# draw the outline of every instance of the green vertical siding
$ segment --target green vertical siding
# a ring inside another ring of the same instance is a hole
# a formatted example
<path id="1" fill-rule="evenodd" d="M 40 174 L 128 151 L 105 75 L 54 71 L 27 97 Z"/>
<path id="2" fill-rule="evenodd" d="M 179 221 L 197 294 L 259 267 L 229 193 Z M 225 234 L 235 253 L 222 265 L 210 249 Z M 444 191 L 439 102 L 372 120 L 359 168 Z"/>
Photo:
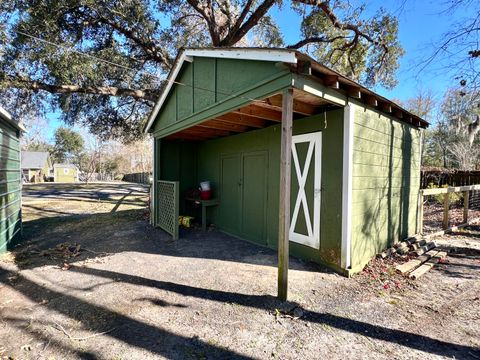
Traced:
<path id="1" fill-rule="evenodd" d="M 6 251 L 8 247 L 14 244 L 21 234 L 21 182 L 19 131 L 13 127 L 0 117 L 0 253 Z"/>
<path id="2" fill-rule="evenodd" d="M 278 125 L 263 129 L 215 140 L 196 143 L 181 141 L 162 141 L 160 154 L 161 162 L 160 178 L 164 180 L 179 180 L 183 192 L 204 180 L 211 180 L 215 197 L 220 198 L 220 205 L 210 210 L 209 219 L 221 230 L 244 239 L 273 248 L 277 248 L 278 230 L 278 208 L 280 160 L 280 132 L 282 128 Z M 340 269 L 341 229 L 343 110 L 340 109 L 309 118 L 294 121 L 293 135 L 317 131 L 322 131 L 322 189 L 320 223 L 320 249 L 315 249 L 291 242 L 291 253 L 305 259 L 327 264 Z"/>
<path id="3" fill-rule="evenodd" d="M 288 70 L 277 66 L 274 62 L 207 58 L 195 57 L 192 62 L 186 62 L 175 80 L 176 82 L 170 91 L 156 120 L 152 130 L 156 137 L 167 135 L 206 119 L 211 118 L 235 108 L 251 102 L 251 98 L 262 98 L 280 91 L 292 84 L 292 75 Z"/>
<path id="4" fill-rule="evenodd" d="M 352 272 L 359 271 L 375 254 L 414 233 L 416 228 L 416 208 L 420 179 L 420 130 L 357 104 L 354 115 L 353 162 L 352 195 Z"/>

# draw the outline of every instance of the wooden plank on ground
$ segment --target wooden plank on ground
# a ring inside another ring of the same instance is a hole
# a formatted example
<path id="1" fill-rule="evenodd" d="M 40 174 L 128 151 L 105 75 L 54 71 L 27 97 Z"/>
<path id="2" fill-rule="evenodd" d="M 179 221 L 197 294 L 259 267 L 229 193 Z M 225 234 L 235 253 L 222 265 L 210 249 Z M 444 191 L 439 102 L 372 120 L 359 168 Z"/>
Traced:
<path id="1" fill-rule="evenodd" d="M 410 273 L 409 278 L 414 280 L 417 279 L 422 276 L 432 268 L 433 268 L 433 266 L 439 262 L 439 260 L 444 258 L 448 255 L 447 254 L 446 252 L 439 252 L 439 253 L 420 266 L 416 269 Z"/>
<path id="2" fill-rule="evenodd" d="M 407 262 L 396 266 L 396 270 L 403 275 L 405 275 L 409 273 L 427 261 L 431 258 L 435 256 L 440 252 L 435 250 L 430 250 L 430 251 L 419 257 L 415 259 L 413 259 Z"/>

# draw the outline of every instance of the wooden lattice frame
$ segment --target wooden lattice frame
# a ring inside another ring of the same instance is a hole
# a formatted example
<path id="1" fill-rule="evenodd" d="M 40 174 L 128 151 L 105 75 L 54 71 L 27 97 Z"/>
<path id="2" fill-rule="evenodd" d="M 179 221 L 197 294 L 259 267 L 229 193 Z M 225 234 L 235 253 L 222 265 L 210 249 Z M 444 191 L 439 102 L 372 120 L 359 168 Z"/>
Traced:
<path id="1" fill-rule="evenodd" d="M 179 216 L 179 182 L 176 182 L 159 180 L 157 183 L 157 195 L 156 204 L 158 207 L 156 225 L 168 233 L 172 235 L 173 239 L 178 239 L 179 226 L 178 222 Z"/>

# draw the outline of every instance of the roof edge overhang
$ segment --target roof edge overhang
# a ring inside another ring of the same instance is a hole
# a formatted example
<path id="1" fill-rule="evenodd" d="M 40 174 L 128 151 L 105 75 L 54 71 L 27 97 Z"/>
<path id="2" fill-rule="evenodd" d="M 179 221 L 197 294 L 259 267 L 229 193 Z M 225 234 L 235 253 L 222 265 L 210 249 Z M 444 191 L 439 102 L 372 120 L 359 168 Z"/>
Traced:
<path id="1" fill-rule="evenodd" d="M 0 117 L 5 120 L 11 125 L 18 130 L 22 132 L 26 132 L 26 130 L 24 126 L 13 119 L 12 115 L 2 107 L 0 105 Z"/>
<path id="2" fill-rule="evenodd" d="M 187 48 L 181 50 L 177 57 L 175 63 L 166 80 L 167 84 L 150 115 L 144 130 L 145 134 L 149 132 L 154 122 L 171 89 L 178 74 L 186 61 L 191 62 L 193 57 L 212 57 L 230 59 L 236 59 L 279 62 L 293 64 L 297 64 L 297 52 L 293 50 L 283 49 L 270 49 L 248 48 L 237 48 L 197 49 Z"/>
<path id="3" fill-rule="evenodd" d="M 293 49 L 271 48 L 187 48 L 181 50 L 176 59 L 175 63 L 166 80 L 167 84 L 161 95 L 155 105 L 144 128 L 144 133 L 149 133 L 161 108 L 163 105 L 185 61 L 192 62 L 194 57 L 214 57 L 218 58 L 269 61 L 287 64 L 291 66 L 294 71 L 298 72 L 298 67 L 306 63 L 320 75 L 320 81 L 327 87 L 331 87 L 333 90 L 345 95 L 353 100 L 363 101 L 366 105 L 371 106 L 396 118 L 400 121 L 408 123 L 416 127 L 425 128 L 429 126 L 428 122 L 410 112 L 394 102 L 372 91 L 353 80 L 319 63 L 307 55 Z M 311 76 L 311 73 L 303 75 Z M 297 65 L 297 69 L 293 68 Z"/>

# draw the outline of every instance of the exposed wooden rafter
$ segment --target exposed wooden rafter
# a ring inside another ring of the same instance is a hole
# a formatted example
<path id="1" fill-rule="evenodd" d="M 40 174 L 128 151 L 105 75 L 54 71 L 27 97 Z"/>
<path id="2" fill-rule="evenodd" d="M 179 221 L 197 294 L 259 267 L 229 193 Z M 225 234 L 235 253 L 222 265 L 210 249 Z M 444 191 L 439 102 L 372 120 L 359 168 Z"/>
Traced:
<path id="1" fill-rule="evenodd" d="M 237 114 L 242 114 L 263 119 L 276 122 L 281 122 L 281 112 L 272 109 L 268 109 L 257 105 L 251 104 L 237 110 L 233 112 Z"/>
<path id="2" fill-rule="evenodd" d="M 339 84 L 339 80 L 337 75 L 323 75 L 322 78 L 324 85 L 334 89 L 339 89 L 340 85 Z"/>
<path id="3" fill-rule="evenodd" d="M 315 106 L 295 99 L 293 101 L 293 112 L 304 115 L 309 116 L 316 114 L 317 110 Z M 263 103 L 268 104 L 268 106 L 272 106 L 281 111 L 282 105 L 282 98 L 281 94 L 278 94 L 265 99 Z M 260 105 L 262 103 L 256 103 L 256 105 Z"/>
<path id="4" fill-rule="evenodd" d="M 263 128 L 266 124 L 266 120 L 242 114 L 234 113 L 229 113 L 216 117 L 215 120 L 220 120 L 227 123 L 238 125 L 244 125 L 249 127 L 258 128 Z"/>
<path id="5" fill-rule="evenodd" d="M 248 130 L 248 126 L 237 124 L 239 123 L 227 122 L 219 120 L 210 120 L 208 121 L 207 121 L 197 125 L 198 127 L 210 129 L 224 130 L 239 133 L 244 132 Z"/>

